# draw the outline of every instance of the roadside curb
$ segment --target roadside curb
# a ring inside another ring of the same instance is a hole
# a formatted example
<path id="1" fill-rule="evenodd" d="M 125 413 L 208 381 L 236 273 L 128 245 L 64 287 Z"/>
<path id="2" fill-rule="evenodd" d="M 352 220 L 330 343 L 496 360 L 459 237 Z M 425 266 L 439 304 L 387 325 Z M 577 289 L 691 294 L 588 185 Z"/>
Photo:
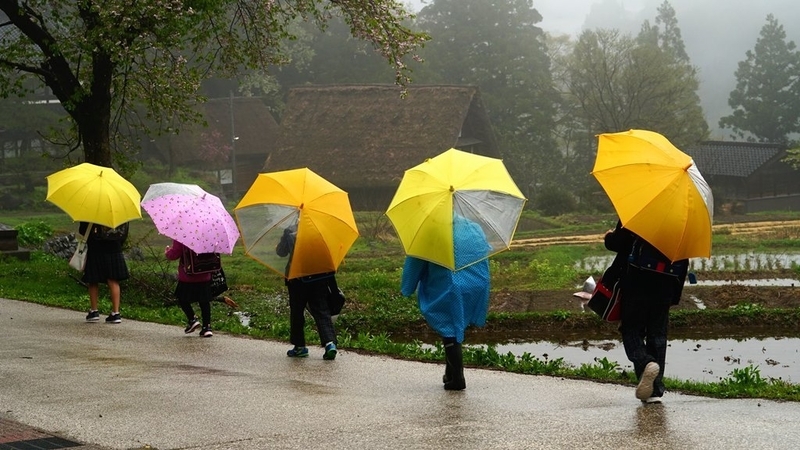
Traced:
<path id="1" fill-rule="evenodd" d="M 52 433 L 43 431 L 39 429 L 5 418 L 0 413 L 0 450 L 16 450 L 55 449 L 65 448 L 91 450 L 103 450 L 103 448 L 91 445 L 87 445 L 67 439 Z"/>

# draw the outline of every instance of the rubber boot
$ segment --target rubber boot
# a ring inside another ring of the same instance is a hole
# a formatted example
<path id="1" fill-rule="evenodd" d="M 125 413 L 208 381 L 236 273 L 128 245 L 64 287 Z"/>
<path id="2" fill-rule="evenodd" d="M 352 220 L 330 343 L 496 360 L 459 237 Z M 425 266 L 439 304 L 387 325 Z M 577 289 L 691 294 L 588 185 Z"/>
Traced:
<path id="1" fill-rule="evenodd" d="M 445 373 L 442 379 L 443 383 L 448 383 L 453 377 L 453 369 L 452 365 L 447 357 L 445 359 Z M 454 337 L 444 337 L 442 341 L 443 347 L 445 350 L 448 346 L 458 343 Z"/>
<path id="2" fill-rule="evenodd" d="M 444 380 L 444 390 L 464 390 L 466 387 L 463 371 L 463 357 L 461 343 L 449 343 L 445 345 L 446 367 L 446 372 L 445 377 L 448 377 L 447 368 L 450 368 L 450 379 Z"/>
<path id="3" fill-rule="evenodd" d="M 453 369 L 449 359 L 446 356 L 445 361 L 445 372 L 442 379 L 443 383 L 446 384 L 453 378 Z"/>

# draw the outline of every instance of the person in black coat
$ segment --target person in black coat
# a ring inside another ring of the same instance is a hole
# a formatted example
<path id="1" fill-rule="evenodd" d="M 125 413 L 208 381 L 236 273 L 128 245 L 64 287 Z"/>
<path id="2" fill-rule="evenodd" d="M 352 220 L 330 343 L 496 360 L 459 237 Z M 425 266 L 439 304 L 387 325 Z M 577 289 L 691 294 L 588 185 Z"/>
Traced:
<path id="1" fill-rule="evenodd" d="M 276 248 L 276 254 L 281 257 L 289 257 L 285 271 L 286 278 L 285 283 L 288 289 L 290 310 L 290 341 L 293 346 L 286 354 L 290 357 L 307 357 L 309 353 L 305 339 L 305 310 L 308 309 L 314 319 L 324 349 L 323 360 L 334 360 L 338 352 L 336 334 L 330 309 L 327 300 L 332 288 L 336 286 L 335 271 L 288 279 L 297 236 L 297 224 L 285 228 L 281 238 Z"/>
<path id="2" fill-rule="evenodd" d="M 665 391 L 663 377 L 666 359 L 669 308 L 679 302 L 688 269 L 688 260 L 671 261 L 643 239 L 624 227 L 618 222 L 616 228 L 606 233 L 604 242 L 607 249 L 618 253 L 628 265 L 623 269 L 620 281 L 621 291 L 621 320 L 619 328 L 627 358 L 633 363 L 638 382 L 635 394 L 638 399 L 645 403 L 660 403 Z"/>

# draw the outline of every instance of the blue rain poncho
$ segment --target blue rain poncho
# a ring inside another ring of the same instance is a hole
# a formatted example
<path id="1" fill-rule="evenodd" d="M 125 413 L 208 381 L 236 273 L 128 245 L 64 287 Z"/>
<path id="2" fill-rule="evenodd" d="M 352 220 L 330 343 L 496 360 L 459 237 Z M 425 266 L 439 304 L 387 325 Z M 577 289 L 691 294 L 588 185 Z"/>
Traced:
<path id="1" fill-rule="evenodd" d="M 456 267 L 467 264 L 471 264 L 457 271 L 415 257 L 409 256 L 405 259 L 401 285 L 401 291 L 404 296 L 411 296 L 416 290 L 420 310 L 428 324 L 442 337 L 454 337 L 459 343 L 463 341 L 465 330 L 469 325 L 484 326 L 488 311 L 490 282 L 490 276 L 487 256 L 491 248 L 487 242 L 484 233 L 478 224 L 456 214 L 453 224 L 453 236 Z"/>

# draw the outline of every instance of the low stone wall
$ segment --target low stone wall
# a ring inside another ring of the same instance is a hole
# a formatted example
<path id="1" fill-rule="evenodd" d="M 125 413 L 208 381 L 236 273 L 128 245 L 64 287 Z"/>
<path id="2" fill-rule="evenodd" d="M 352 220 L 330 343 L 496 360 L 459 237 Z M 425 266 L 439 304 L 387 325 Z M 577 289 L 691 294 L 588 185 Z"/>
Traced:
<path id="1" fill-rule="evenodd" d="M 46 253 L 52 254 L 62 259 L 69 260 L 75 252 L 77 245 L 77 240 L 74 234 L 70 234 L 66 235 L 58 236 L 44 242 L 42 250 Z"/>

